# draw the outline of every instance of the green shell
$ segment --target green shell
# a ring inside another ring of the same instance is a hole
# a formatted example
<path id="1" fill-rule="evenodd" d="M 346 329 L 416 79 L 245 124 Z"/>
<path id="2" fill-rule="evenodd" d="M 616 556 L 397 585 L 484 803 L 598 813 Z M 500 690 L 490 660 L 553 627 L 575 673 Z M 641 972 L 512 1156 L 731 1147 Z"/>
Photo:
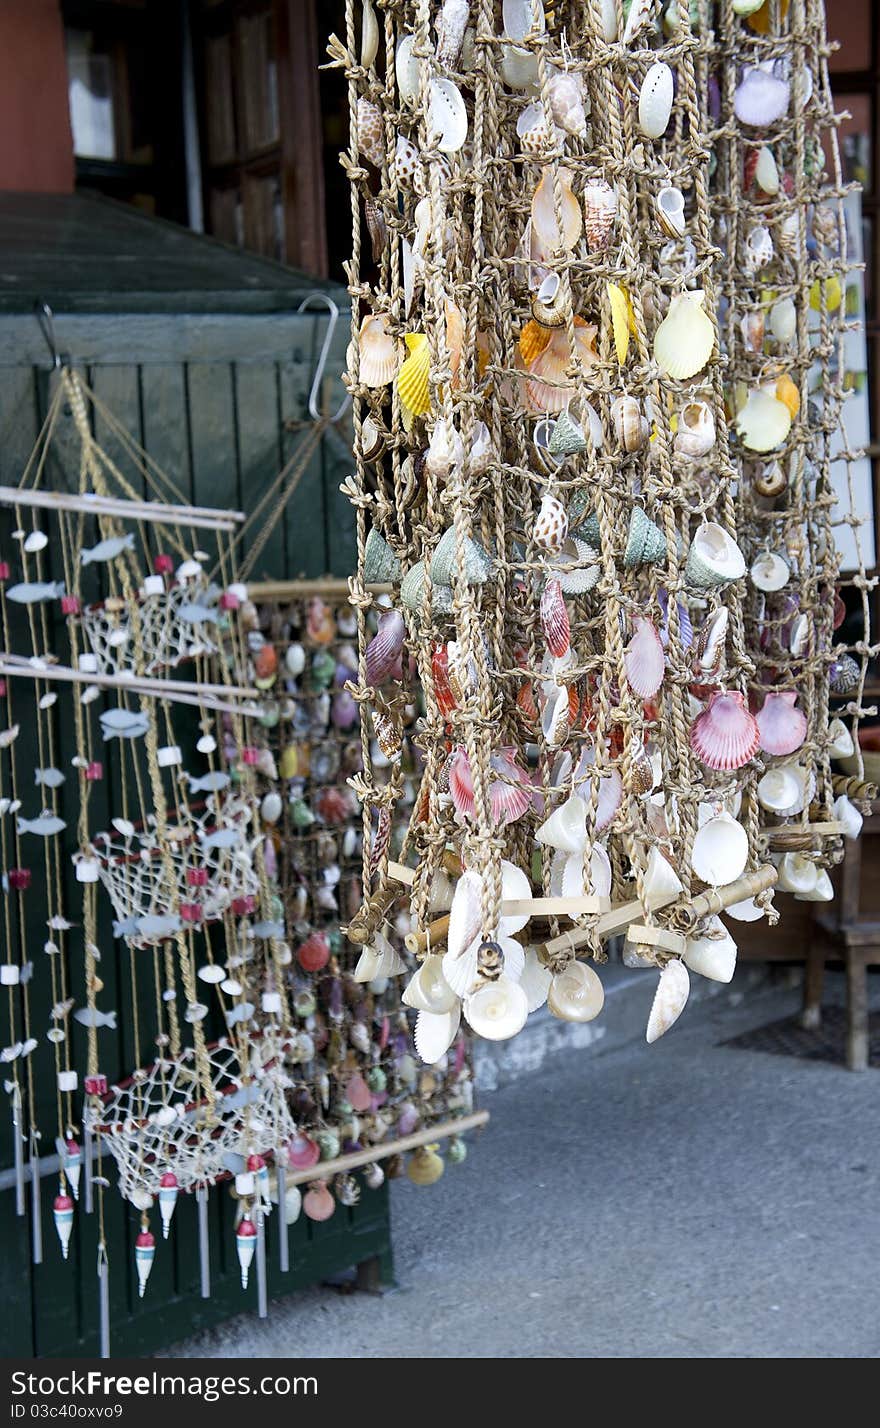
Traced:
<path id="1" fill-rule="evenodd" d="M 425 562 L 419 562 L 412 566 L 403 579 L 400 590 L 402 604 L 412 613 L 421 614 L 425 596 Z M 453 606 L 453 597 L 451 588 L 434 582 L 431 593 L 432 611 L 443 613 L 451 613 Z"/>
<path id="2" fill-rule="evenodd" d="M 466 1159 L 467 1153 L 467 1146 L 465 1142 L 461 1137 L 455 1136 L 450 1139 L 446 1148 L 446 1158 L 450 1164 L 460 1164 Z"/>
<path id="3" fill-rule="evenodd" d="M 312 660 L 310 674 L 312 685 L 319 689 L 326 689 L 332 682 L 335 674 L 336 664 L 334 657 L 328 650 L 317 651 Z"/>
<path id="4" fill-rule="evenodd" d="M 450 527 L 441 538 L 434 552 L 431 562 L 430 571 L 432 580 L 451 587 L 459 565 L 456 535 L 454 528 Z M 491 572 L 491 562 L 489 557 L 479 544 L 470 537 L 465 537 L 463 549 L 464 567 L 464 577 L 467 584 L 480 584 L 487 580 Z"/>
<path id="5" fill-rule="evenodd" d="M 598 516 L 594 512 L 576 529 L 571 532 L 572 536 L 583 541 L 597 551 L 601 549 L 601 540 Z"/>
<path id="6" fill-rule="evenodd" d="M 728 583 L 728 577 L 721 574 L 701 558 L 692 544 L 689 552 L 685 568 L 685 579 L 690 585 L 700 588 L 713 588 Z"/>
<path id="7" fill-rule="evenodd" d="M 315 816 L 302 798 L 292 800 L 290 804 L 290 821 L 296 829 L 307 829 L 315 820 Z"/>
<path id="8" fill-rule="evenodd" d="M 401 574 L 401 565 L 385 538 L 373 527 L 367 536 L 364 559 L 364 578 L 367 583 L 390 583 L 399 581 Z"/>
<path id="9" fill-rule="evenodd" d="M 321 1158 L 325 1160 L 333 1159 L 339 1155 L 341 1147 L 341 1139 L 337 1132 L 333 1130 L 325 1129 L 317 1132 L 316 1139 L 321 1152 Z"/>
<path id="10" fill-rule="evenodd" d="M 587 449 L 588 443 L 582 429 L 565 408 L 559 415 L 555 423 L 548 447 L 549 452 L 554 455 L 564 455 L 577 453 Z"/>
<path id="11" fill-rule="evenodd" d="M 662 563 L 666 558 L 667 548 L 666 539 L 657 525 L 647 516 L 642 508 L 637 506 L 631 512 L 627 545 L 624 556 L 624 564 L 627 569 L 632 569 L 641 565 Z"/>
<path id="12" fill-rule="evenodd" d="M 370 1069 L 367 1075 L 367 1082 L 371 1091 L 375 1093 L 380 1093 L 386 1089 L 387 1081 L 387 1076 L 383 1069 L 379 1066 L 375 1066 Z"/>

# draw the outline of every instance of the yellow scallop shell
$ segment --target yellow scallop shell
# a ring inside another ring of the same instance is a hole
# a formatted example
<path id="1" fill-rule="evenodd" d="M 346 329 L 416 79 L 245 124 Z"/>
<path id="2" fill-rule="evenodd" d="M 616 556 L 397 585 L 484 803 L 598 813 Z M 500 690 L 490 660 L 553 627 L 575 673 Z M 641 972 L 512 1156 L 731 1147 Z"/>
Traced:
<path id="1" fill-rule="evenodd" d="M 619 364 L 624 365 L 628 354 L 630 334 L 636 335 L 635 318 L 629 293 L 625 288 L 609 281 L 607 287 L 611 309 L 612 325 L 616 352 Z"/>
<path id="2" fill-rule="evenodd" d="M 791 414 L 792 418 L 796 418 L 799 412 L 801 403 L 798 389 L 789 374 L 784 374 L 777 380 L 775 388 L 775 398 L 787 407 Z"/>
<path id="3" fill-rule="evenodd" d="M 433 1184 L 442 1176 L 444 1169 L 444 1163 L 442 1159 L 437 1153 L 437 1144 L 421 1146 L 414 1152 L 407 1166 L 407 1175 L 415 1185 L 426 1186 Z"/>
<path id="4" fill-rule="evenodd" d="M 400 368 L 397 379 L 398 393 L 403 406 L 410 417 L 418 417 L 427 413 L 430 408 L 429 376 L 430 358 L 427 337 L 421 333 L 407 333 L 404 338 L 409 354 Z"/>
<path id="5" fill-rule="evenodd" d="M 547 348 L 552 335 L 551 329 L 543 327 L 532 318 L 524 326 L 519 338 L 519 349 L 523 360 L 527 366 Z"/>
<path id="6" fill-rule="evenodd" d="M 822 310 L 823 288 L 826 311 L 830 314 L 836 312 L 842 300 L 843 292 L 840 280 L 834 275 L 825 280 L 816 280 L 810 290 L 809 304 L 812 310 L 818 312 Z"/>

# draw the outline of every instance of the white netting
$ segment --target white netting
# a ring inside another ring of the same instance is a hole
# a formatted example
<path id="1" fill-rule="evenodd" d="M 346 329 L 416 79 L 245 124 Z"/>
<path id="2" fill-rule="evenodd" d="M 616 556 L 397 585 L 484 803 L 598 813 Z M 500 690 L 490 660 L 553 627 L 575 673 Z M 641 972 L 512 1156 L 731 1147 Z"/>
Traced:
<path id="1" fill-rule="evenodd" d="M 158 1194 L 160 1177 L 170 1170 L 176 1177 L 180 1191 L 211 1183 L 238 1168 L 242 1152 L 271 1153 L 288 1141 L 295 1130 L 283 1094 L 290 1082 L 283 1072 L 278 1041 L 269 1034 L 251 1042 L 249 1066 L 242 1068 L 238 1051 L 224 1039 L 206 1050 L 213 1094 L 206 1096 L 191 1049 L 175 1060 L 158 1060 L 149 1070 L 137 1071 L 126 1085 L 113 1087 L 102 1103 L 88 1103 L 84 1113 L 91 1133 L 100 1136 L 118 1166 L 120 1193 L 126 1198 Z"/>
<path id="2" fill-rule="evenodd" d="M 150 675 L 161 669 L 172 668 L 199 655 L 216 653 L 218 647 L 215 631 L 220 615 L 216 605 L 220 594 L 218 587 L 203 580 L 189 578 L 161 593 L 142 595 L 137 602 L 137 620 L 132 619 L 132 604 L 118 597 L 85 607 L 81 623 L 89 646 L 96 657 L 101 674 L 116 674 L 128 671 Z"/>

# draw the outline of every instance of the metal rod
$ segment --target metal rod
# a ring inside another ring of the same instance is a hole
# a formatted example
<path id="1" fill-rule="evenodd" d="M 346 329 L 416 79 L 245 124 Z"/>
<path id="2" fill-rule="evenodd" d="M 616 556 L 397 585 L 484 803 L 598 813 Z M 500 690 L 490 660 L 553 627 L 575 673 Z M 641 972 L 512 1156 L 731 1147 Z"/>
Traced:
<path id="1" fill-rule="evenodd" d="M 258 1318 L 266 1318 L 268 1313 L 267 1304 L 267 1280 L 265 1228 L 265 1215 L 263 1209 L 259 1208 L 256 1215 L 257 1241 L 256 1247 L 257 1267 L 257 1292 Z"/>
<path id="2" fill-rule="evenodd" d="M 196 1190 L 196 1197 L 198 1217 L 199 1250 L 200 1262 L 200 1292 L 202 1299 L 209 1299 L 211 1295 L 209 1240 L 208 1229 L 208 1191 L 206 1186 L 199 1186 Z"/>
<path id="3" fill-rule="evenodd" d="M 102 1359 L 110 1359 L 110 1316 L 109 1293 L 109 1265 L 105 1246 L 101 1244 L 98 1251 L 99 1307 L 99 1336 L 100 1340 L 99 1355 Z"/>
<path id="4" fill-rule="evenodd" d="M 94 1152 L 92 1132 L 86 1121 L 83 1132 L 84 1213 L 91 1214 L 94 1209 L 93 1184 L 93 1156 Z"/>
<path id="5" fill-rule="evenodd" d="M 204 232 L 204 221 L 200 149 L 192 36 L 189 9 L 189 0 L 181 0 L 182 56 L 182 105 L 185 171 L 186 175 L 188 227 L 198 233 Z"/>
<path id="6" fill-rule="evenodd" d="M 279 1262 L 279 1268 L 282 1273 L 289 1272 L 289 1228 L 286 1217 L 286 1168 L 276 1154 L 276 1175 L 278 1199 Z"/>
<path id="7" fill-rule="evenodd" d="M 20 1087 L 16 1084 L 13 1094 L 12 1107 L 12 1117 L 13 1133 L 15 1197 L 16 1215 L 22 1217 L 26 1213 L 24 1157 L 24 1144 L 22 1130 L 22 1105 Z"/>
<path id="8" fill-rule="evenodd" d="M 32 1146 L 30 1158 L 31 1191 L 32 1229 L 32 1259 L 34 1264 L 38 1265 L 43 1263 L 43 1247 L 40 1184 L 40 1170 L 39 1157 Z"/>
<path id="9" fill-rule="evenodd" d="M 110 516 L 158 524 L 181 525 L 232 533 L 244 519 L 244 513 L 203 507 L 169 505 L 164 503 L 99 496 L 80 495 L 43 489 L 0 486 L 0 504 L 77 512 L 98 516 Z"/>
<path id="10" fill-rule="evenodd" d="M 317 1164 L 306 1170 L 288 1172 L 287 1179 L 289 1184 L 298 1184 L 321 1179 L 387 1158 L 393 1155 L 459 1134 L 486 1124 L 489 1119 L 489 1111 L 482 1110 L 459 1119 L 438 1123 L 407 1136 L 373 1146 L 366 1150 L 345 1155 Z"/>

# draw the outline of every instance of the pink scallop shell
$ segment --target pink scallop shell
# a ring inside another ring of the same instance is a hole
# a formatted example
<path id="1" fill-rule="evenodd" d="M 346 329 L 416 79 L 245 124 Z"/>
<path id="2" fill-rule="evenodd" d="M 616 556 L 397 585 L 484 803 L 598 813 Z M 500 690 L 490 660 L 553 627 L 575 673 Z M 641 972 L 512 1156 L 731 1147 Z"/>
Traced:
<path id="1" fill-rule="evenodd" d="M 364 1078 L 359 1072 L 355 1072 L 351 1077 L 345 1087 L 345 1098 L 355 1112 L 363 1113 L 371 1109 L 371 1092 Z"/>
<path id="2" fill-rule="evenodd" d="M 472 773 L 469 758 L 466 751 L 461 745 L 452 751 L 447 768 L 450 795 L 456 812 L 467 818 L 474 818 L 474 790 Z"/>
<path id="3" fill-rule="evenodd" d="M 778 693 L 767 693 L 761 710 L 755 716 L 760 735 L 760 748 L 769 755 L 790 755 L 802 747 L 807 735 L 807 721 L 805 715 L 796 706 L 797 691 L 785 691 Z"/>
<path id="4" fill-rule="evenodd" d="M 296 1131 L 288 1145 L 288 1163 L 292 1169 L 307 1169 L 316 1164 L 320 1157 L 320 1149 L 316 1142 Z"/>
<path id="5" fill-rule="evenodd" d="M 719 690 L 711 696 L 708 706 L 694 721 L 691 730 L 690 745 L 706 766 L 715 770 L 730 770 L 744 766 L 757 753 L 760 743 L 760 733 L 756 721 L 745 706 L 744 697 L 740 692 Z"/>
<path id="6" fill-rule="evenodd" d="M 570 647 L 570 622 L 561 584 L 557 577 L 548 581 L 542 594 L 540 605 L 540 617 L 542 629 L 549 653 L 558 658 L 564 656 Z"/>
<path id="7" fill-rule="evenodd" d="M 533 795 L 533 787 L 526 774 L 517 764 L 512 751 L 502 750 L 492 754 L 490 760 L 492 771 L 498 775 L 490 784 L 490 802 L 493 822 L 500 828 L 521 818 L 531 806 Z"/>
<path id="8" fill-rule="evenodd" d="M 633 691 L 642 699 L 649 699 L 657 692 L 663 681 L 665 670 L 665 658 L 660 636 L 654 625 L 647 619 L 636 617 L 634 621 L 635 631 L 626 648 L 624 658 L 627 679 Z"/>
<path id="9" fill-rule="evenodd" d="M 374 687 L 382 684 L 396 672 L 400 662 L 405 635 L 405 627 L 402 615 L 398 612 L 391 610 L 381 617 L 377 631 L 369 643 L 365 653 L 367 682 Z"/>

